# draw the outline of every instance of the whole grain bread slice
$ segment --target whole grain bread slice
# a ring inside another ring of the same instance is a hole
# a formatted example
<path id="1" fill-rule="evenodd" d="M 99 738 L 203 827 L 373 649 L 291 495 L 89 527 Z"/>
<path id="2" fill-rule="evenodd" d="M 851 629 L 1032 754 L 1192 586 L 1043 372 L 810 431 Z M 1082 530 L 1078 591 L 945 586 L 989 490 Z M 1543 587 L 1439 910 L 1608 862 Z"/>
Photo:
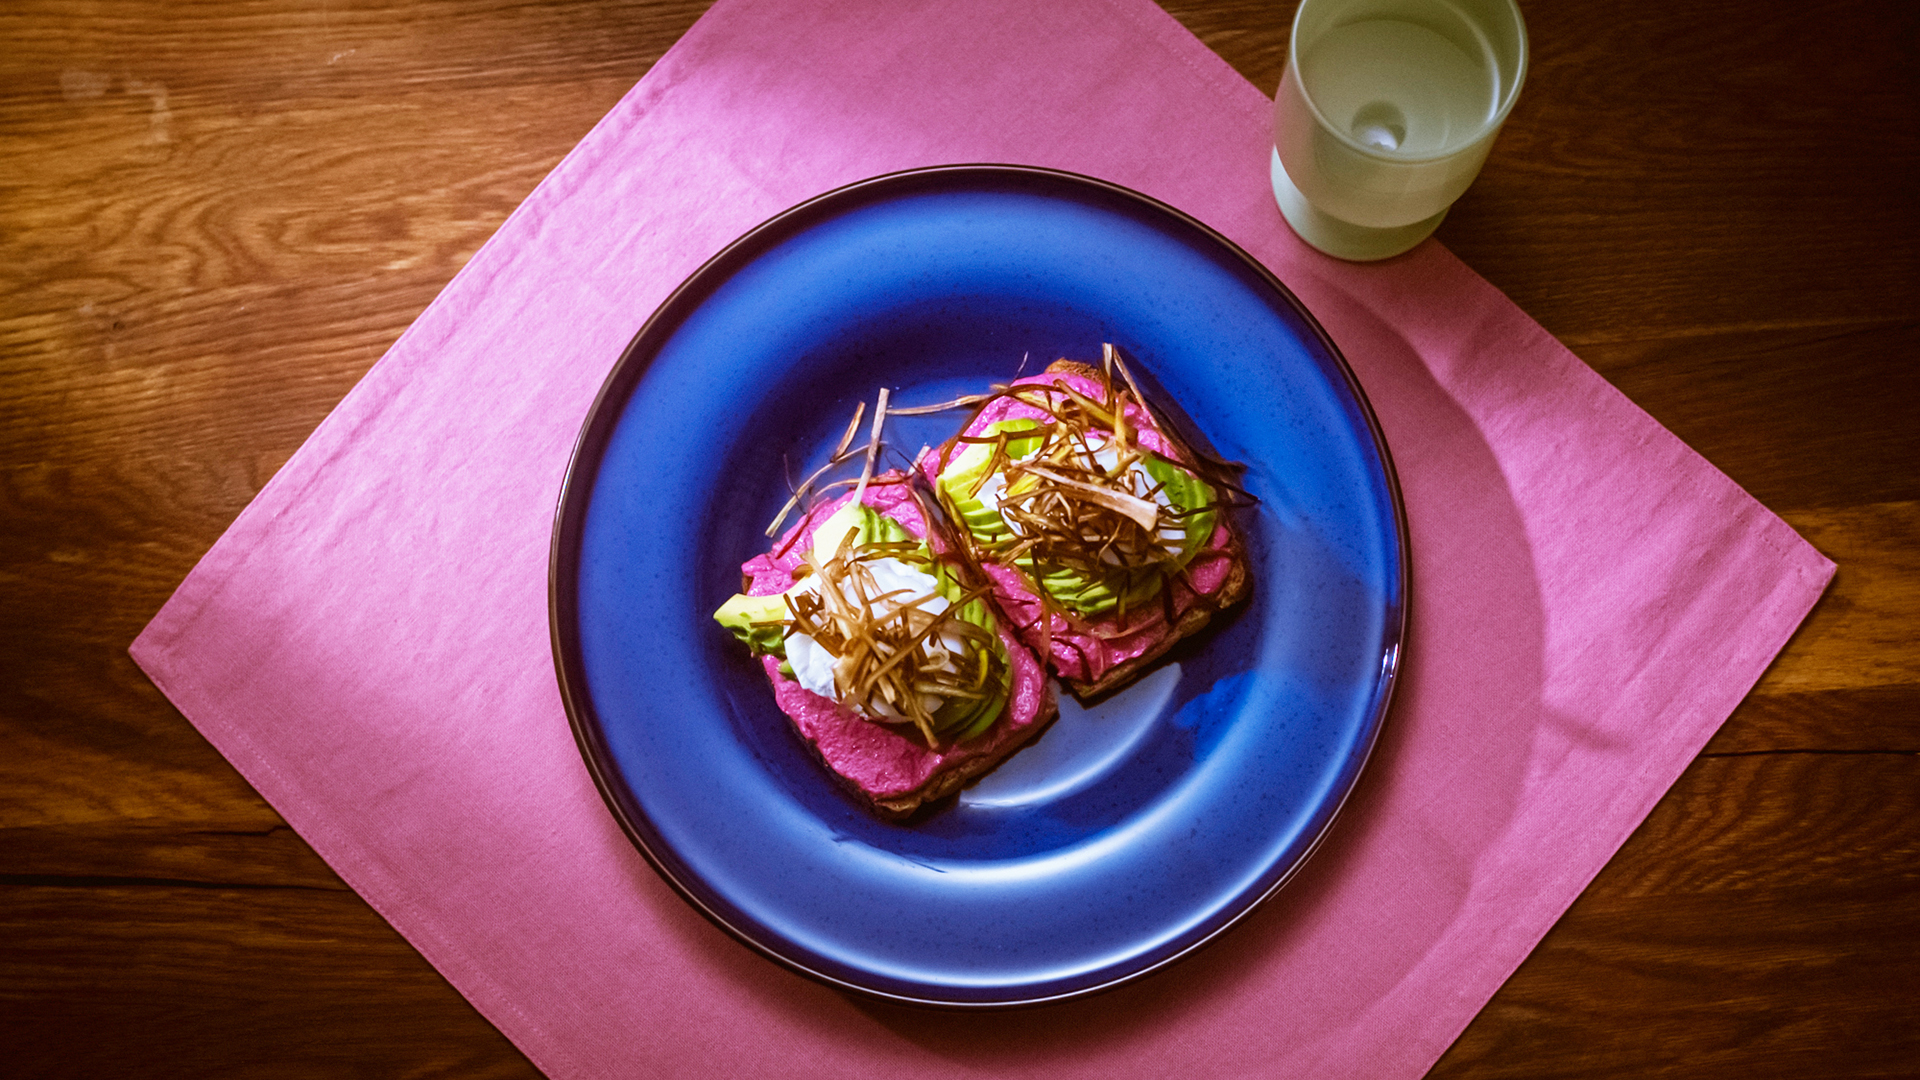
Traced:
<path id="1" fill-rule="evenodd" d="M 1218 520 L 1227 537 L 1225 547 L 1210 549 L 1209 558 L 1225 557 L 1229 563 L 1220 583 L 1203 593 L 1192 589 L 1193 601 L 1166 626 L 1166 633 L 1141 654 L 1113 665 L 1089 680 L 1064 675 L 1051 656 L 1041 656 L 1072 695 L 1084 702 L 1102 697 L 1129 685 L 1182 640 L 1194 636 L 1211 623 L 1216 614 L 1244 600 L 1251 592 L 1252 576 L 1244 540 L 1230 513 L 1221 513 Z M 1154 430 L 1172 446 L 1186 467 L 1209 458 L 1199 453 L 1170 425 L 1164 424 L 1146 401 L 1140 403 L 1154 419 Z M 1108 378 L 1101 368 L 1062 358 L 1048 365 L 1042 375 L 1065 374 L 1100 382 Z M 948 461 L 957 450 L 958 434 L 924 460 Z M 1003 596 L 1002 610 L 1011 607 Z M 1169 580 L 1167 588 L 1182 587 Z"/>
<path id="2" fill-rule="evenodd" d="M 790 719 L 796 734 L 843 788 L 866 803 L 880 818 L 903 820 L 992 771 L 1049 726 L 1058 715 L 1057 699 L 1037 660 L 1011 630 L 1002 613 L 994 609 L 1000 637 L 1012 666 L 1028 674 L 1013 674 L 1007 713 L 986 732 L 967 742 L 935 748 L 920 742 L 916 735 L 878 725 L 835 702 L 803 690 L 797 681 L 780 673 L 778 657 L 761 657 L 778 708 Z M 862 495 L 862 501 L 900 522 L 909 532 L 927 539 L 937 553 L 954 551 L 956 544 L 939 519 L 926 517 L 919 501 L 905 497 L 908 478 L 896 472 L 876 477 Z M 790 585 L 798 550 L 810 542 L 812 530 L 845 499 L 819 504 L 791 528 L 770 551 L 743 564 L 743 591 L 750 591 L 758 583 L 771 590 Z M 927 771 L 916 785 L 902 792 L 895 780 L 869 785 L 857 777 L 861 763 L 878 759 L 912 762 L 911 772 Z"/>

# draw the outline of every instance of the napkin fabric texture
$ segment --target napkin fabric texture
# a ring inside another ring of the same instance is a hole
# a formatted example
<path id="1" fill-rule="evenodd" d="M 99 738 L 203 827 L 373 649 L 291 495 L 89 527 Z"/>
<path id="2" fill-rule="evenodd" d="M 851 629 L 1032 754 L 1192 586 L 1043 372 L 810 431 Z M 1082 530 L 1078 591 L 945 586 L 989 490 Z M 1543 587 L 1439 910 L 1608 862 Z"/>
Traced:
<path id="1" fill-rule="evenodd" d="M 1434 241 L 1383 265 L 1342 264 L 1307 249 L 1282 223 L 1267 185 L 1269 100 L 1148 0 L 721 0 L 542 183 L 241 515 L 132 646 L 141 667 L 323 857 L 545 1071 L 556 1077 L 751 1075 L 842 1077 L 1417 1076 L 1428 1069 L 1647 813 L 1753 684 L 1823 590 L 1833 566 L 1760 505 L 1644 414 Z M 1398 466 L 1411 526 L 1413 620 L 1401 687 L 1377 754 L 1328 841 L 1291 885 L 1197 956 L 1113 993 L 1046 1008 L 990 1016 L 859 1002 L 773 966 L 708 924 L 656 877 L 605 809 L 575 748 L 556 686 L 547 628 L 546 562 L 554 504 L 578 427 L 611 365 L 659 301 L 715 251 L 776 211 L 847 182 L 904 168 L 956 162 L 1034 163 L 1094 175 L 1144 192 L 1203 219 L 1271 267 L 1324 323 L 1372 398 Z"/>

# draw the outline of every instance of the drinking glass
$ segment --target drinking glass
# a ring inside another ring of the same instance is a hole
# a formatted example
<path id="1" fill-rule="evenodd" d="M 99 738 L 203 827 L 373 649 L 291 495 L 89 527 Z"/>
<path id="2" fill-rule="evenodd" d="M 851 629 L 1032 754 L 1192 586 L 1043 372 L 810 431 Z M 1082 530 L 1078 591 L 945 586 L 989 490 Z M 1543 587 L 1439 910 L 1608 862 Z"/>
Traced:
<path id="1" fill-rule="evenodd" d="M 1526 30 L 1514 0 L 1302 0 L 1294 19 L 1286 67 L 1276 96 L 1271 177 L 1276 200 L 1292 229 L 1313 247 L 1346 260 L 1371 260 L 1399 254 L 1431 234 L 1477 174 L 1525 79 L 1527 52 Z"/>

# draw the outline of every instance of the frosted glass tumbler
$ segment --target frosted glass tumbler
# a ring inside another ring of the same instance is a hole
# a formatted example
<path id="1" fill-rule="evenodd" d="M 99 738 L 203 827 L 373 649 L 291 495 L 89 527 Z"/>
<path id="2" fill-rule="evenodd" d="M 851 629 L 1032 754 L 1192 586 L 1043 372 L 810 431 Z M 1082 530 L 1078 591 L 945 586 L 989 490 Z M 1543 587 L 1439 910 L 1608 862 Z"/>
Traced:
<path id="1" fill-rule="evenodd" d="M 1302 0 L 1294 19 L 1286 67 L 1275 100 L 1274 143 L 1270 169 L 1275 198 L 1292 229 L 1318 250 L 1349 260 L 1380 259 L 1403 252 L 1431 234 L 1478 173 L 1525 77 L 1527 50 L 1525 27 L 1514 0 Z"/>

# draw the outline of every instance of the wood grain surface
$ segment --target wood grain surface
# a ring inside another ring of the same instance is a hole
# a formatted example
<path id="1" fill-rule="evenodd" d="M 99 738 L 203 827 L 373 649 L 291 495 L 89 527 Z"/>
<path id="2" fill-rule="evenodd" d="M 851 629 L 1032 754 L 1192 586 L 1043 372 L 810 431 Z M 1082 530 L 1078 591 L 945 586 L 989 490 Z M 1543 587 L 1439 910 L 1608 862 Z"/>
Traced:
<path id="1" fill-rule="evenodd" d="M 706 7 L 700 2 L 14 0 L 0 7 L 0 950 L 0 1075 L 44 1077 L 523 1077 L 535 1070 L 302 842 L 131 664 L 126 646 L 245 504 L 536 183 Z M 1920 196 L 1920 7 L 1904 0 L 1523 0 L 1534 50 L 1527 86 L 1483 173 L 1440 230 L 1442 240 L 1628 395 L 1839 562 L 1835 584 L 1764 679 L 1627 844 L 1434 1069 L 1442 1077 L 1864 1077 L 1920 1074 Z M 1291 4 L 1164 0 L 1167 9 L 1263 90 L 1278 84 Z"/>

